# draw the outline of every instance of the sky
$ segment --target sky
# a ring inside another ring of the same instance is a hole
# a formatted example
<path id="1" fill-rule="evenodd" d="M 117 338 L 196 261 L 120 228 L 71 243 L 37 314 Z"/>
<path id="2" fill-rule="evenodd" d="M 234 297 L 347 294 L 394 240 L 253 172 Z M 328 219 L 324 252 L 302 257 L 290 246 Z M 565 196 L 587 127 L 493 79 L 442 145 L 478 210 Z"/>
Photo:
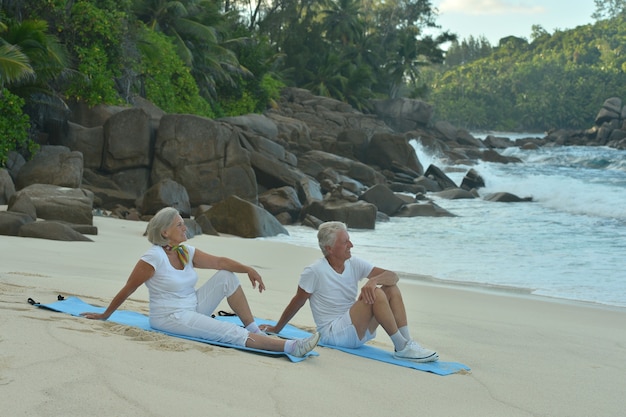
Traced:
<path id="1" fill-rule="evenodd" d="M 532 25 L 541 25 L 550 35 L 556 30 L 566 30 L 594 22 L 591 16 L 595 9 L 595 0 L 431 0 L 431 5 L 439 11 L 436 21 L 443 29 L 457 34 L 459 40 L 467 39 L 470 35 L 476 37 L 485 36 L 492 46 L 496 46 L 501 38 L 511 35 L 531 40 Z"/>

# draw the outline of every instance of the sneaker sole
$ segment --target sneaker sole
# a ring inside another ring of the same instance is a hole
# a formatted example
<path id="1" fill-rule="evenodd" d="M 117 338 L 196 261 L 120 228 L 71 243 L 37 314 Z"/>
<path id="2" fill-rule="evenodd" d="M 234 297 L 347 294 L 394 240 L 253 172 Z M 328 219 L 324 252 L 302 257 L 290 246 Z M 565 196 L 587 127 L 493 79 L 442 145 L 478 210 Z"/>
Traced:
<path id="1" fill-rule="evenodd" d="M 439 360 L 439 356 L 436 352 L 431 355 L 427 357 L 421 358 L 409 358 L 401 357 L 394 355 L 393 355 L 395 359 L 402 360 L 406 360 L 419 363 L 430 362 L 438 361 Z"/>

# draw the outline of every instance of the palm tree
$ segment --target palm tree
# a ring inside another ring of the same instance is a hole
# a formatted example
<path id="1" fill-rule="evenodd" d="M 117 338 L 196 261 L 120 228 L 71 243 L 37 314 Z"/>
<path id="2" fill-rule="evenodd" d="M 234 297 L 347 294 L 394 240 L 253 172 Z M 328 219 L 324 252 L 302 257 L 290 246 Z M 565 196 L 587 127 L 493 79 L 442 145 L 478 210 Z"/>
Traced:
<path id="1" fill-rule="evenodd" d="M 48 34 L 48 24 L 41 20 L 25 20 L 20 23 L 12 23 L 6 26 L 1 35 L 5 45 L 11 45 L 26 57 L 30 71 L 25 71 L 29 76 L 13 81 L 12 90 L 25 98 L 34 91 L 50 93 L 50 87 L 49 83 L 61 74 L 67 68 L 68 62 L 67 52 L 54 36 Z"/>
<path id="2" fill-rule="evenodd" d="M 361 7 L 360 0 L 338 0 L 330 3 L 330 7 L 321 11 L 323 19 L 323 23 L 326 33 L 326 39 L 333 41 L 337 40 L 343 46 L 353 43 L 363 33 L 364 25 L 361 19 Z"/>
<path id="3" fill-rule="evenodd" d="M 28 56 L 21 51 L 19 47 L 9 43 L 2 37 L 0 37 L 0 91 L 6 86 L 16 82 L 22 81 L 30 78 L 34 78 L 35 72 L 31 65 Z M 7 26 L 0 21 L 0 36 L 4 36 L 7 30 Z"/>
<path id="4" fill-rule="evenodd" d="M 199 0 L 138 0 L 133 7 L 137 18 L 145 23 L 150 29 L 164 33 L 173 39 L 180 57 L 190 69 L 203 95 L 208 98 L 215 98 L 216 84 L 220 82 L 235 83 L 230 74 L 244 75 L 249 74 L 239 63 L 235 54 L 220 40 L 219 28 L 227 19 L 218 11 L 216 3 Z M 229 42 L 238 42 L 232 38 Z"/>

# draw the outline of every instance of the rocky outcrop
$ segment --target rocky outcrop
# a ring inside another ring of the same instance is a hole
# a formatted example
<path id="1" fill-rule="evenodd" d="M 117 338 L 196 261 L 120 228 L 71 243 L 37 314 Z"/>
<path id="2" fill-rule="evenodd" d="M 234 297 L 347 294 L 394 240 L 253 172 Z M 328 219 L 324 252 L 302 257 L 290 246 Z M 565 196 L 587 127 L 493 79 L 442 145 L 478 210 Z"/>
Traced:
<path id="1" fill-rule="evenodd" d="M 275 107 L 263 113 L 214 120 L 194 115 L 167 114 L 144 100 L 137 98 L 133 107 L 97 106 L 92 108 L 73 102 L 68 120 L 46 133 L 51 140 L 30 162 L 13 153 L 0 180 L 0 199 L 8 199 L 17 192 L 11 188 L 11 180 L 27 208 L 26 194 L 31 200 L 37 221 L 59 221 L 75 224 L 92 225 L 92 212 L 105 213 L 128 219 L 146 219 L 164 206 L 175 206 L 193 227 L 193 233 L 228 233 L 251 238 L 286 232 L 282 224 L 303 223 L 313 227 L 323 220 L 341 220 L 353 228 L 374 228 L 377 221 L 392 216 L 453 216 L 428 200 L 425 194 L 440 192 L 444 198 L 468 198 L 477 196 L 475 189 L 485 184 L 477 173 L 468 172 L 461 188 L 433 164 L 425 170 L 409 140 L 416 140 L 454 162 L 469 162 L 481 159 L 506 163 L 519 161 L 500 155 L 495 149 L 510 145 L 505 138 L 493 138 L 484 142 L 446 122 L 432 123 L 432 107 L 420 101 L 404 99 L 373 101 L 373 114 L 365 114 L 340 101 L 312 95 L 308 90 L 289 88 L 284 90 Z M 22 207 L 5 220 L 13 231 L 30 218 Z"/>
<path id="2" fill-rule="evenodd" d="M 626 107 L 623 103 L 621 98 L 617 97 L 613 97 L 606 100 L 596 116 L 594 124 L 590 129 L 584 130 L 576 130 L 560 129 L 551 131 L 544 139 L 542 144 L 548 144 L 560 146 L 567 146 L 571 145 L 584 146 L 605 146 L 622 150 L 626 149 Z"/>

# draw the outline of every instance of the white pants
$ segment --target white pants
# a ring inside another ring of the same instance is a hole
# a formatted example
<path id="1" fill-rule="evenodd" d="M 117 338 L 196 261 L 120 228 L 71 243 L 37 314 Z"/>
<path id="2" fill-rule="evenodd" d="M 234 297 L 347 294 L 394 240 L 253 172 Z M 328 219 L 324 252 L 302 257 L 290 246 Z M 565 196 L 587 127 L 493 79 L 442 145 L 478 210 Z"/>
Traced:
<path id="1" fill-rule="evenodd" d="M 240 285 L 239 279 L 233 272 L 220 270 L 196 291 L 198 303 L 195 311 L 191 310 L 179 310 L 165 317 L 150 318 L 150 325 L 155 329 L 185 336 L 196 337 L 219 342 L 232 344 L 244 347 L 249 334 L 247 330 L 237 325 L 216 320 L 210 316 L 223 299 L 232 295 Z"/>

